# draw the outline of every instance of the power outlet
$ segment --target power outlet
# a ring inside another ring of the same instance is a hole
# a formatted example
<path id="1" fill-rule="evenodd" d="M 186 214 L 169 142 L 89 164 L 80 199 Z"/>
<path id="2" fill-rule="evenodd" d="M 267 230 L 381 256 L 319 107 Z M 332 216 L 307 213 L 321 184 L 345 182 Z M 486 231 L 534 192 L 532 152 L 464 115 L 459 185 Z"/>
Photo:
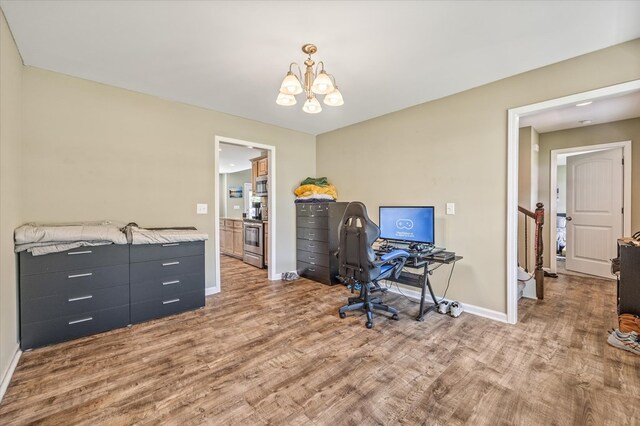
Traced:
<path id="1" fill-rule="evenodd" d="M 208 212 L 208 205 L 206 204 L 197 204 L 196 214 L 207 214 Z"/>
<path id="2" fill-rule="evenodd" d="M 446 203 L 446 214 L 449 215 L 455 215 L 455 203 Z"/>

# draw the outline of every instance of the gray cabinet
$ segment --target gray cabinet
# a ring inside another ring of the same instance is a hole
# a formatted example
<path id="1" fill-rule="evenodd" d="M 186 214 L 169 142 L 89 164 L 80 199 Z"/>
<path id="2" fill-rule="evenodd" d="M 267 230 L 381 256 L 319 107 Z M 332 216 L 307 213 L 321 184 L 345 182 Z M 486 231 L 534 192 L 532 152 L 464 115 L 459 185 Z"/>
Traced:
<path id="1" fill-rule="evenodd" d="M 129 245 L 107 245 L 92 247 L 83 247 L 49 255 L 35 256 L 27 252 L 19 253 L 20 333 L 20 344 L 22 351 L 83 336 L 93 334 L 128 325 L 130 321 L 129 314 Z"/>
<path id="2" fill-rule="evenodd" d="M 626 313 L 640 315 L 640 248 L 619 239 L 618 244 L 618 255 L 620 263 L 620 272 L 618 278 L 618 314 Z"/>
<path id="3" fill-rule="evenodd" d="M 178 243 L 146 245 L 131 245 L 130 279 L 131 299 L 131 322 L 136 323 L 202 307 L 205 303 L 204 248 L 204 242 Z"/>
<path id="4" fill-rule="evenodd" d="M 326 203 L 306 203 L 296 204 L 297 244 L 297 270 L 299 275 L 329 285 L 337 283 L 338 265 L 336 254 L 338 247 L 338 230 L 339 224 L 348 203 L 338 202 L 328 202 Z"/>

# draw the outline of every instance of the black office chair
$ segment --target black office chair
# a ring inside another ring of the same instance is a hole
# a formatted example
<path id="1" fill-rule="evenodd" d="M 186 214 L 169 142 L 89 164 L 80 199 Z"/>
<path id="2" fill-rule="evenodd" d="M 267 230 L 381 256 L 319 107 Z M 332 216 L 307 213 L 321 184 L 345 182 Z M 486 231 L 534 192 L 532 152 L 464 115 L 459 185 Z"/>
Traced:
<path id="1" fill-rule="evenodd" d="M 348 311 L 365 310 L 367 315 L 366 328 L 373 328 L 373 310 L 381 310 L 391 313 L 394 320 L 398 320 L 398 311 L 394 308 L 382 303 L 379 298 L 372 298 L 371 294 L 377 292 L 385 292 L 378 282 L 394 275 L 397 279 L 409 255 L 406 251 L 396 250 L 377 258 L 372 245 L 379 237 L 380 231 L 377 225 L 368 218 L 365 205 L 360 202 L 351 202 L 347 207 L 339 227 L 339 248 L 338 253 L 339 275 L 341 281 L 353 289 L 359 286 L 360 290 L 359 296 L 349 298 L 348 303 L 339 309 L 340 318 L 345 318 Z"/>

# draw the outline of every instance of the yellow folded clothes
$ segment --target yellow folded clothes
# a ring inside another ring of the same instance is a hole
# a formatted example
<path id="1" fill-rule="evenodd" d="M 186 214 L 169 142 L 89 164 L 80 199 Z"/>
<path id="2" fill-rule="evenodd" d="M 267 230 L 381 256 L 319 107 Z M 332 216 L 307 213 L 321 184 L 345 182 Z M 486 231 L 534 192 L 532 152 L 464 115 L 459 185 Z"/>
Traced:
<path id="1" fill-rule="evenodd" d="M 294 192 L 296 196 L 301 197 L 309 196 L 315 194 L 326 194 L 331 196 L 337 199 L 337 193 L 335 187 L 332 185 L 322 187 L 316 185 L 309 184 L 305 185 L 302 185 L 295 189 Z"/>

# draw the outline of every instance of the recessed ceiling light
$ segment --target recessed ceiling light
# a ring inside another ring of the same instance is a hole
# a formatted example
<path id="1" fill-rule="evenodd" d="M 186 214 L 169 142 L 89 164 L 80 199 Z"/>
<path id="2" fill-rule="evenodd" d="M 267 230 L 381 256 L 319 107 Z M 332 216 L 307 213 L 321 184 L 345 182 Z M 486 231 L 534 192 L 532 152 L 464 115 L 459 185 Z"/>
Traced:
<path id="1" fill-rule="evenodd" d="M 592 104 L 593 101 L 585 101 L 587 102 L 582 102 L 575 105 L 578 107 L 586 106 Z"/>
<path id="2" fill-rule="evenodd" d="M 592 123 L 592 120 L 580 120 L 579 123 L 583 125 L 589 124 Z"/>
<path id="3" fill-rule="evenodd" d="M 236 165 L 234 164 L 229 164 L 230 167 L 234 167 Z"/>

